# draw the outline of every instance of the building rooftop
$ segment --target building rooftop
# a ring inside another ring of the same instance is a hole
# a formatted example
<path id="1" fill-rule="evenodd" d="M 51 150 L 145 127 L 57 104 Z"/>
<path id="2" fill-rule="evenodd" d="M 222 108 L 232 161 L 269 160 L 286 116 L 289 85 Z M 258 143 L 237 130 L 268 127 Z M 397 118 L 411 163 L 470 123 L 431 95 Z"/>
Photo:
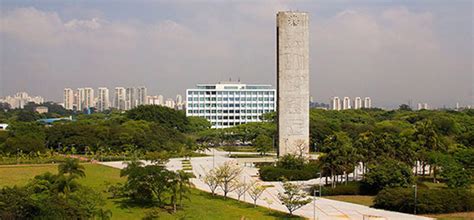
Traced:
<path id="1" fill-rule="evenodd" d="M 239 82 L 222 81 L 215 84 L 197 84 L 196 87 L 197 89 L 218 90 L 232 90 L 251 89 L 257 90 L 260 89 L 272 89 L 272 86 L 268 84 L 246 84 Z"/>

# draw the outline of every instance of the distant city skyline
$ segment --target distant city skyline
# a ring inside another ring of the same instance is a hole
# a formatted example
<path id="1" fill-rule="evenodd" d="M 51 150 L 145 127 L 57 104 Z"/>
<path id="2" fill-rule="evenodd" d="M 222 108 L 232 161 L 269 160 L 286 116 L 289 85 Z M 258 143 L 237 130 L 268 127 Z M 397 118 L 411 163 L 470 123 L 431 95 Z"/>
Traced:
<path id="1" fill-rule="evenodd" d="M 306 11 L 311 14 L 310 65 L 310 93 L 316 101 L 326 103 L 330 97 L 342 94 L 349 96 L 370 96 L 381 107 L 394 108 L 403 103 L 429 102 L 430 107 L 454 106 L 458 101 L 462 105 L 473 105 L 473 86 L 472 1 L 347 1 L 298 1 L 202 2 L 191 4 L 182 4 L 170 1 L 149 1 L 117 2 L 113 4 L 104 4 L 99 1 L 23 1 L 5 0 L 0 3 L 0 37 L 2 41 L 0 81 L 0 96 L 10 95 L 18 91 L 25 91 L 60 102 L 63 87 L 79 88 L 85 85 L 95 88 L 102 86 L 112 88 L 116 85 L 144 85 L 150 94 L 161 94 L 171 97 L 199 83 L 220 81 L 231 78 L 251 83 L 276 85 L 275 70 L 275 15 L 277 11 L 290 9 Z"/>

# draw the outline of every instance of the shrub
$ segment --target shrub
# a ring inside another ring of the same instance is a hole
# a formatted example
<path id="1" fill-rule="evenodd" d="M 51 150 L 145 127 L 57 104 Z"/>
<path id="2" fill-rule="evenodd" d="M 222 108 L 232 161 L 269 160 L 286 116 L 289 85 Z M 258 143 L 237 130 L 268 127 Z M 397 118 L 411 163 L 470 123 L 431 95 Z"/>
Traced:
<path id="1" fill-rule="evenodd" d="M 474 211 L 474 193 L 463 189 L 419 189 L 417 196 L 417 213 L 421 214 L 430 213 L 446 213 L 457 212 Z M 414 209 L 414 189 L 410 188 L 386 188 L 378 193 L 374 201 L 374 207 L 384 209 L 409 213 L 413 213 Z"/>
<path id="2" fill-rule="evenodd" d="M 307 180 L 319 177 L 318 173 L 320 169 L 314 164 L 310 163 L 304 165 L 302 169 L 288 169 L 279 167 L 269 166 L 264 166 L 260 168 L 260 178 L 265 181 L 278 181 L 284 178 L 292 181 L 295 180 Z"/>
<path id="3" fill-rule="evenodd" d="M 355 182 L 351 181 L 346 184 L 339 184 L 334 188 L 333 188 L 329 186 L 325 186 L 321 187 L 322 191 L 322 196 L 344 195 L 362 195 L 367 194 L 361 188 L 361 183 L 359 182 Z M 319 190 L 319 185 L 315 185 L 311 187 L 310 192 L 313 193 L 315 189 L 316 191 Z"/>

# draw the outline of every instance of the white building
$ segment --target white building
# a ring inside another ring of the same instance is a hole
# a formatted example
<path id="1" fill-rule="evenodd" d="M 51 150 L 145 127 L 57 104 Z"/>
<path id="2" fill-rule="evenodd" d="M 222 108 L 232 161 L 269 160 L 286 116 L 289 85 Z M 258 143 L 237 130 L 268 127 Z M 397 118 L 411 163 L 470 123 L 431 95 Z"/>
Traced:
<path id="1" fill-rule="evenodd" d="M 147 88 L 145 87 L 139 87 L 137 88 L 136 89 L 136 100 L 135 107 L 140 105 L 144 105 L 147 104 Z"/>
<path id="2" fill-rule="evenodd" d="M 176 97 L 176 99 L 175 104 L 176 104 L 175 108 L 178 110 L 184 110 L 185 108 L 185 102 L 183 102 L 183 98 L 179 93 Z"/>
<path id="3" fill-rule="evenodd" d="M 365 97 L 364 99 L 363 108 L 372 108 L 371 102 L 371 98 L 369 97 Z"/>
<path id="4" fill-rule="evenodd" d="M 334 110 L 341 110 L 341 101 L 339 97 L 333 97 L 331 101 L 331 109 Z"/>
<path id="5" fill-rule="evenodd" d="M 165 105 L 163 105 L 169 108 L 175 109 L 176 105 L 175 101 L 173 99 L 169 98 L 165 101 Z"/>
<path id="6" fill-rule="evenodd" d="M 362 108 L 362 101 L 361 97 L 355 97 L 353 107 L 354 109 L 358 109 Z"/>
<path id="7" fill-rule="evenodd" d="M 69 88 L 65 88 L 64 90 L 63 99 L 64 106 L 63 106 L 65 109 L 72 110 L 74 109 L 75 102 L 75 98 L 73 89 Z"/>
<path id="8" fill-rule="evenodd" d="M 165 103 L 164 97 L 162 95 L 158 95 L 158 105 L 162 105 L 162 107 Z"/>
<path id="9" fill-rule="evenodd" d="M 426 103 L 418 103 L 418 108 L 416 109 L 421 110 L 428 110 L 429 108 L 428 104 Z"/>
<path id="10" fill-rule="evenodd" d="M 256 85 L 236 83 L 231 83 L 205 84 L 198 84 L 196 89 L 188 89 L 186 92 L 186 115 L 203 117 L 210 121 L 213 128 L 223 128 L 250 122 L 256 122 L 261 121 L 261 115 L 270 112 L 275 111 L 276 107 L 276 90 L 272 89 L 270 85 Z"/>
<path id="11" fill-rule="evenodd" d="M 110 102 L 109 93 L 109 89 L 104 87 L 99 87 L 98 90 L 97 106 L 96 106 L 98 111 L 104 111 L 110 108 Z"/>
<path id="12" fill-rule="evenodd" d="M 125 97 L 126 89 L 123 87 L 115 87 L 114 101 L 113 104 L 114 108 L 115 108 L 119 110 L 125 110 Z"/>
<path id="13" fill-rule="evenodd" d="M 125 110 L 129 110 L 135 107 L 136 107 L 136 101 L 137 103 L 136 94 L 136 89 L 132 87 L 128 87 L 130 88 L 126 88 L 125 97 Z"/>
<path id="14" fill-rule="evenodd" d="M 87 108 L 95 107 L 94 106 L 94 90 L 91 88 L 78 88 L 77 91 L 77 110 L 81 111 Z"/>
<path id="15" fill-rule="evenodd" d="M 343 100 L 343 104 L 342 109 L 344 110 L 351 109 L 351 102 L 349 97 L 344 97 Z"/>
<path id="16" fill-rule="evenodd" d="M 22 109 L 27 103 L 32 102 L 36 104 L 41 104 L 44 102 L 44 98 L 40 96 L 38 96 L 32 97 L 27 94 L 29 93 L 23 92 L 19 92 L 12 96 L 6 96 L 5 98 L 1 99 L 0 98 L 0 102 L 4 102 L 9 104 L 12 109 L 18 108 Z"/>
<path id="17" fill-rule="evenodd" d="M 162 105 L 160 104 L 160 100 L 159 96 L 147 96 L 147 104 L 152 105 Z"/>

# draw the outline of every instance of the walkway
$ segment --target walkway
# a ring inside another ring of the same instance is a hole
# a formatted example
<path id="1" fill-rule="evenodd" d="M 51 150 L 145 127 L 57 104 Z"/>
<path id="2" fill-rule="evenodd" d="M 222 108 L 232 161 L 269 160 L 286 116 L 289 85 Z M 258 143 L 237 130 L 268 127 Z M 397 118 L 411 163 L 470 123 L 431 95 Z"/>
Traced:
<path id="1" fill-rule="evenodd" d="M 427 220 L 431 218 L 383 210 L 371 208 L 366 206 L 321 198 L 317 198 L 316 201 L 306 205 L 293 213 L 311 219 L 330 220 L 340 220 L 344 219 L 363 220 L 375 219 L 380 220 L 384 219 L 389 220 Z M 246 167 L 242 164 L 238 164 L 243 167 L 242 181 L 250 182 L 251 181 L 257 181 L 268 187 L 257 202 L 257 205 L 284 212 L 288 212 L 285 206 L 282 205 L 277 196 L 279 192 L 283 192 L 282 184 L 279 182 L 265 182 L 258 180 L 257 168 L 250 167 Z M 216 166 L 221 165 L 227 161 L 233 161 L 238 163 L 238 160 L 225 157 L 226 152 L 220 152 L 216 151 L 214 156 L 206 157 L 201 157 L 191 158 L 191 163 L 193 168 L 193 172 L 197 178 L 191 180 L 195 187 L 204 191 L 210 192 L 208 187 L 199 177 L 204 177 L 209 170 Z M 182 158 L 172 158 L 167 165 L 167 168 L 171 170 L 178 170 L 182 168 L 181 162 Z M 103 162 L 102 164 L 120 169 L 124 168 L 123 162 Z M 241 200 L 253 204 L 253 201 L 247 193 Z M 237 195 L 232 192 L 227 196 L 237 199 Z M 311 181 L 314 182 L 319 182 L 319 179 Z M 222 191 L 217 191 L 217 193 L 222 194 Z"/>

